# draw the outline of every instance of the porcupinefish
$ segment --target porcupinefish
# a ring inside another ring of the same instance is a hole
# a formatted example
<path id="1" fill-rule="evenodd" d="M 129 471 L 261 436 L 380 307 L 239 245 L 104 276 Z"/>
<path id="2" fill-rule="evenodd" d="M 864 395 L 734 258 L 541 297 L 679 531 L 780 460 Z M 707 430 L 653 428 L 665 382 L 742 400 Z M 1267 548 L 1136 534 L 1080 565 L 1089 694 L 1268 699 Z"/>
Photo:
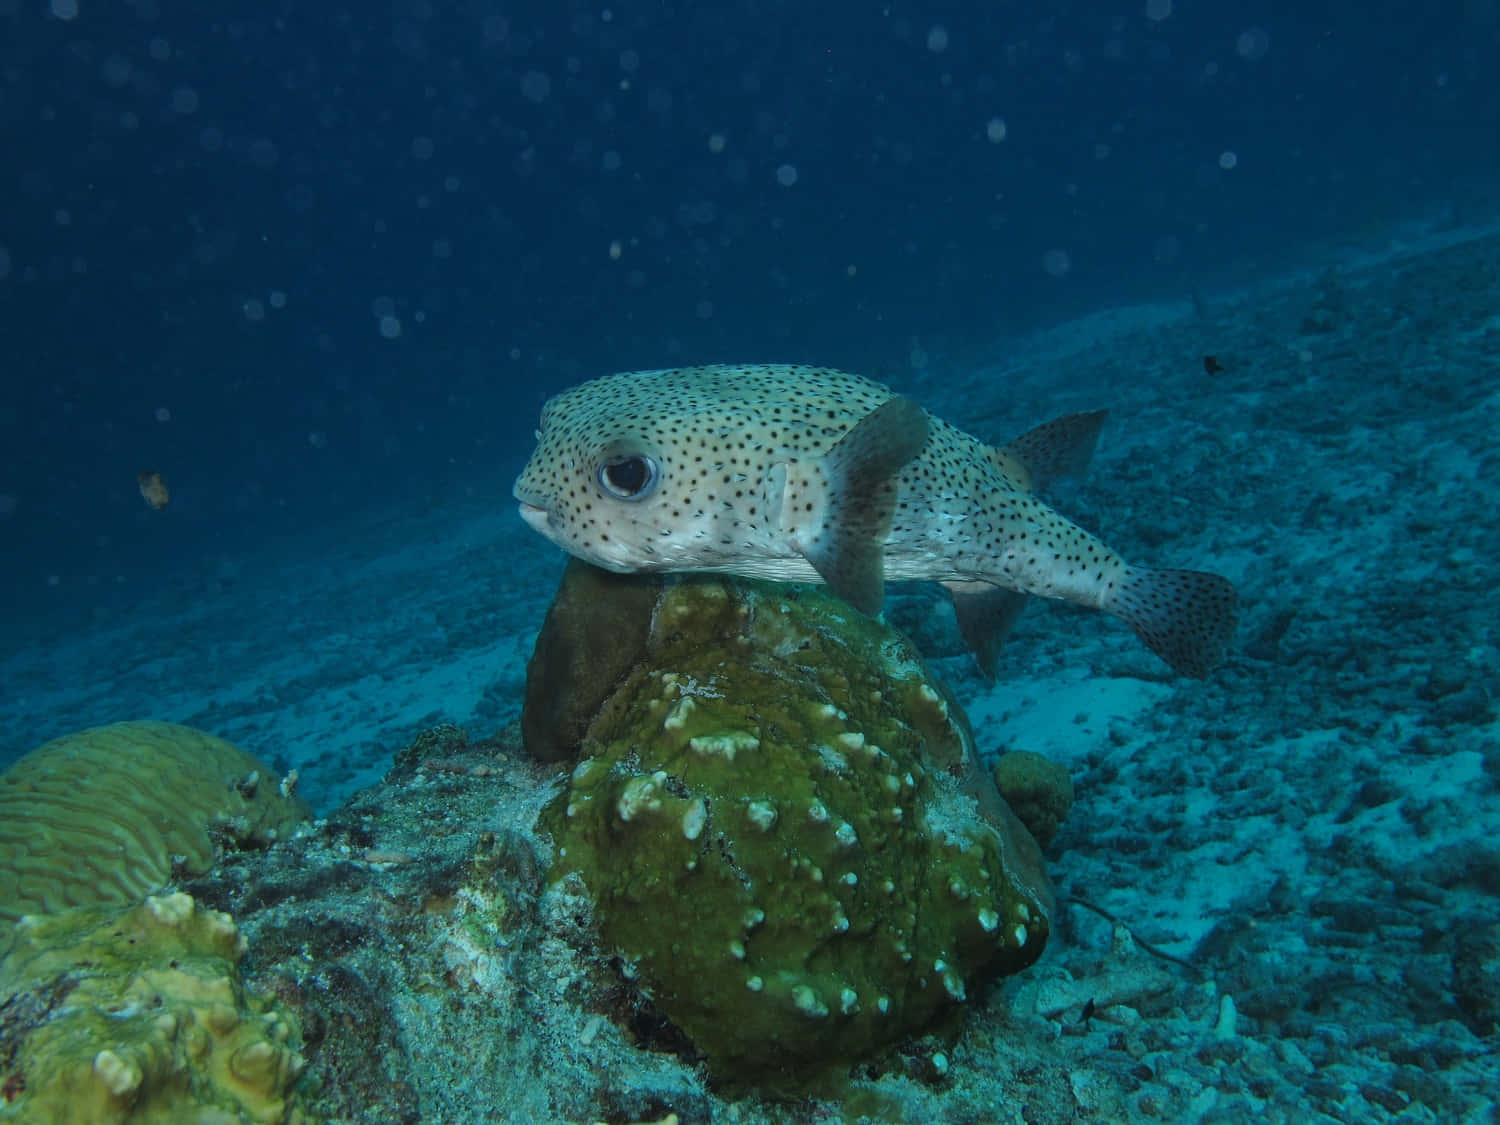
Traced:
<path id="1" fill-rule="evenodd" d="M 513 488 L 525 521 L 565 551 L 613 572 L 716 572 L 791 582 L 820 581 L 864 614 L 880 613 L 886 579 L 937 581 L 951 592 L 961 632 L 986 674 L 994 675 L 999 643 L 1031 594 L 1105 611 L 1123 621 L 1174 670 L 1201 677 L 1219 660 L 1235 626 L 1237 598 L 1232 584 L 1214 573 L 1135 567 L 1038 498 L 1037 490 L 1087 464 L 1105 412 L 1070 415 L 1039 427 L 1004 447 L 990 447 L 874 381 L 831 369 L 796 365 L 717 365 L 610 375 L 584 383 L 546 402 L 535 450 Z"/>

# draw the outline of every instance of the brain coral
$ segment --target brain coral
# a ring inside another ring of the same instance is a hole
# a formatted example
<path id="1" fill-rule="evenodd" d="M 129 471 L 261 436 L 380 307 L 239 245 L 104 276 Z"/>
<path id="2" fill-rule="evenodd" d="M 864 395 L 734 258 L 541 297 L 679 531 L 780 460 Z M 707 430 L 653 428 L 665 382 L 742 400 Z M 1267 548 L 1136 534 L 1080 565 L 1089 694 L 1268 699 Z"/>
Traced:
<path id="1" fill-rule="evenodd" d="M 1039 956 L 1047 937 L 1052 894 L 1035 843 L 990 790 L 988 811 L 965 790 L 970 771 L 967 728 L 903 637 L 820 591 L 705 579 L 668 584 L 656 605 L 647 652 L 590 726 L 569 784 L 543 817 L 558 847 L 553 879 L 579 879 L 593 899 L 602 933 L 661 1012 L 690 1037 L 716 1075 L 734 1084 L 782 1084 L 787 1075 L 817 1078 L 925 1029 L 965 1000 L 978 981 L 1023 969 Z"/>
<path id="2" fill-rule="evenodd" d="M 129 910 L 82 908 L 27 918 L 16 927 L 10 951 L 0 965 L 0 1081 L 0 1121 L 93 1125 L 108 1123 L 296 1123 L 304 1120 L 292 1087 L 302 1068 L 296 1020 L 269 999 L 248 995 L 237 974 L 244 943 L 228 915 L 199 909 L 188 894 L 149 898 Z"/>
<path id="3" fill-rule="evenodd" d="M 176 874 L 203 874 L 213 865 L 218 841 L 253 847 L 285 835 L 309 815 L 308 807 L 257 758 L 221 739 L 184 726 L 163 722 L 120 722 L 67 735 L 29 752 L 0 777 L 0 945 L 22 914 L 55 911 L 78 905 L 127 905 L 164 886 Z"/>

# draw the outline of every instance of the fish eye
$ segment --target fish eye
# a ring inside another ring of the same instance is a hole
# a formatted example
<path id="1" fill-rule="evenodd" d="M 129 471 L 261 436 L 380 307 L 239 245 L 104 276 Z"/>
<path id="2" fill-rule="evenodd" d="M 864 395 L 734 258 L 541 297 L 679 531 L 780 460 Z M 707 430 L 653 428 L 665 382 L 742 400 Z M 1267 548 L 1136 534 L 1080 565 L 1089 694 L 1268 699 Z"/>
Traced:
<path id="1" fill-rule="evenodd" d="M 660 479 L 660 469 L 655 459 L 642 455 L 631 455 L 612 458 L 600 466 L 598 473 L 599 484 L 608 494 L 618 499 L 634 501 L 643 499 L 654 490 Z"/>

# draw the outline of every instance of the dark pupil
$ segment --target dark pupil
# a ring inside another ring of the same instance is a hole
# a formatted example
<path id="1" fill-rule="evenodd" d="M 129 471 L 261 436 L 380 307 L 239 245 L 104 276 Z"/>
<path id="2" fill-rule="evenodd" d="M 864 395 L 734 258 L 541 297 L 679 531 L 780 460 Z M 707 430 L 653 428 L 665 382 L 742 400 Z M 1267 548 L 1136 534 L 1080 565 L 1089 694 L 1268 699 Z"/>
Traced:
<path id="1" fill-rule="evenodd" d="M 648 478 L 648 468 L 644 459 L 638 457 L 624 460 L 607 465 L 604 470 L 607 481 L 619 492 L 628 495 L 632 495 L 641 491 L 646 485 Z"/>

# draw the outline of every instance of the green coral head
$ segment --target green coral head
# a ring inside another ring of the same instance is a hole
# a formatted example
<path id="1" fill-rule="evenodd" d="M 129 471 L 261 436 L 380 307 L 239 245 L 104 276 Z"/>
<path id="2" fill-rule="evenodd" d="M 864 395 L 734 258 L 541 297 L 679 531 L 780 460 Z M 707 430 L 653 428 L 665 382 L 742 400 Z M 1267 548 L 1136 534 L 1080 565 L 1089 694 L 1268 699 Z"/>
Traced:
<path id="1" fill-rule="evenodd" d="M 815 590 L 790 596 L 784 587 L 707 581 L 672 583 L 661 594 L 649 653 L 607 702 L 584 739 L 584 757 L 544 819 L 558 846 L 554 879 L 576 875 L 593 895 L 603 936 L 630 961 L 659 1010 L 694 1040 L 716 1077 L 732 1084 L 778 1084 L 786 1076 L 835 1072 L 927 1028 L 966 1002 L 976 982 L 1030 965 L 1045 944 L 1050 893 L 1042 867 L 1015 861 L 1031 843 L 1013 821 L 993 823 L 950 775 L 968 761 L 967 730 L 957 709 L 900 636 Z"/>

